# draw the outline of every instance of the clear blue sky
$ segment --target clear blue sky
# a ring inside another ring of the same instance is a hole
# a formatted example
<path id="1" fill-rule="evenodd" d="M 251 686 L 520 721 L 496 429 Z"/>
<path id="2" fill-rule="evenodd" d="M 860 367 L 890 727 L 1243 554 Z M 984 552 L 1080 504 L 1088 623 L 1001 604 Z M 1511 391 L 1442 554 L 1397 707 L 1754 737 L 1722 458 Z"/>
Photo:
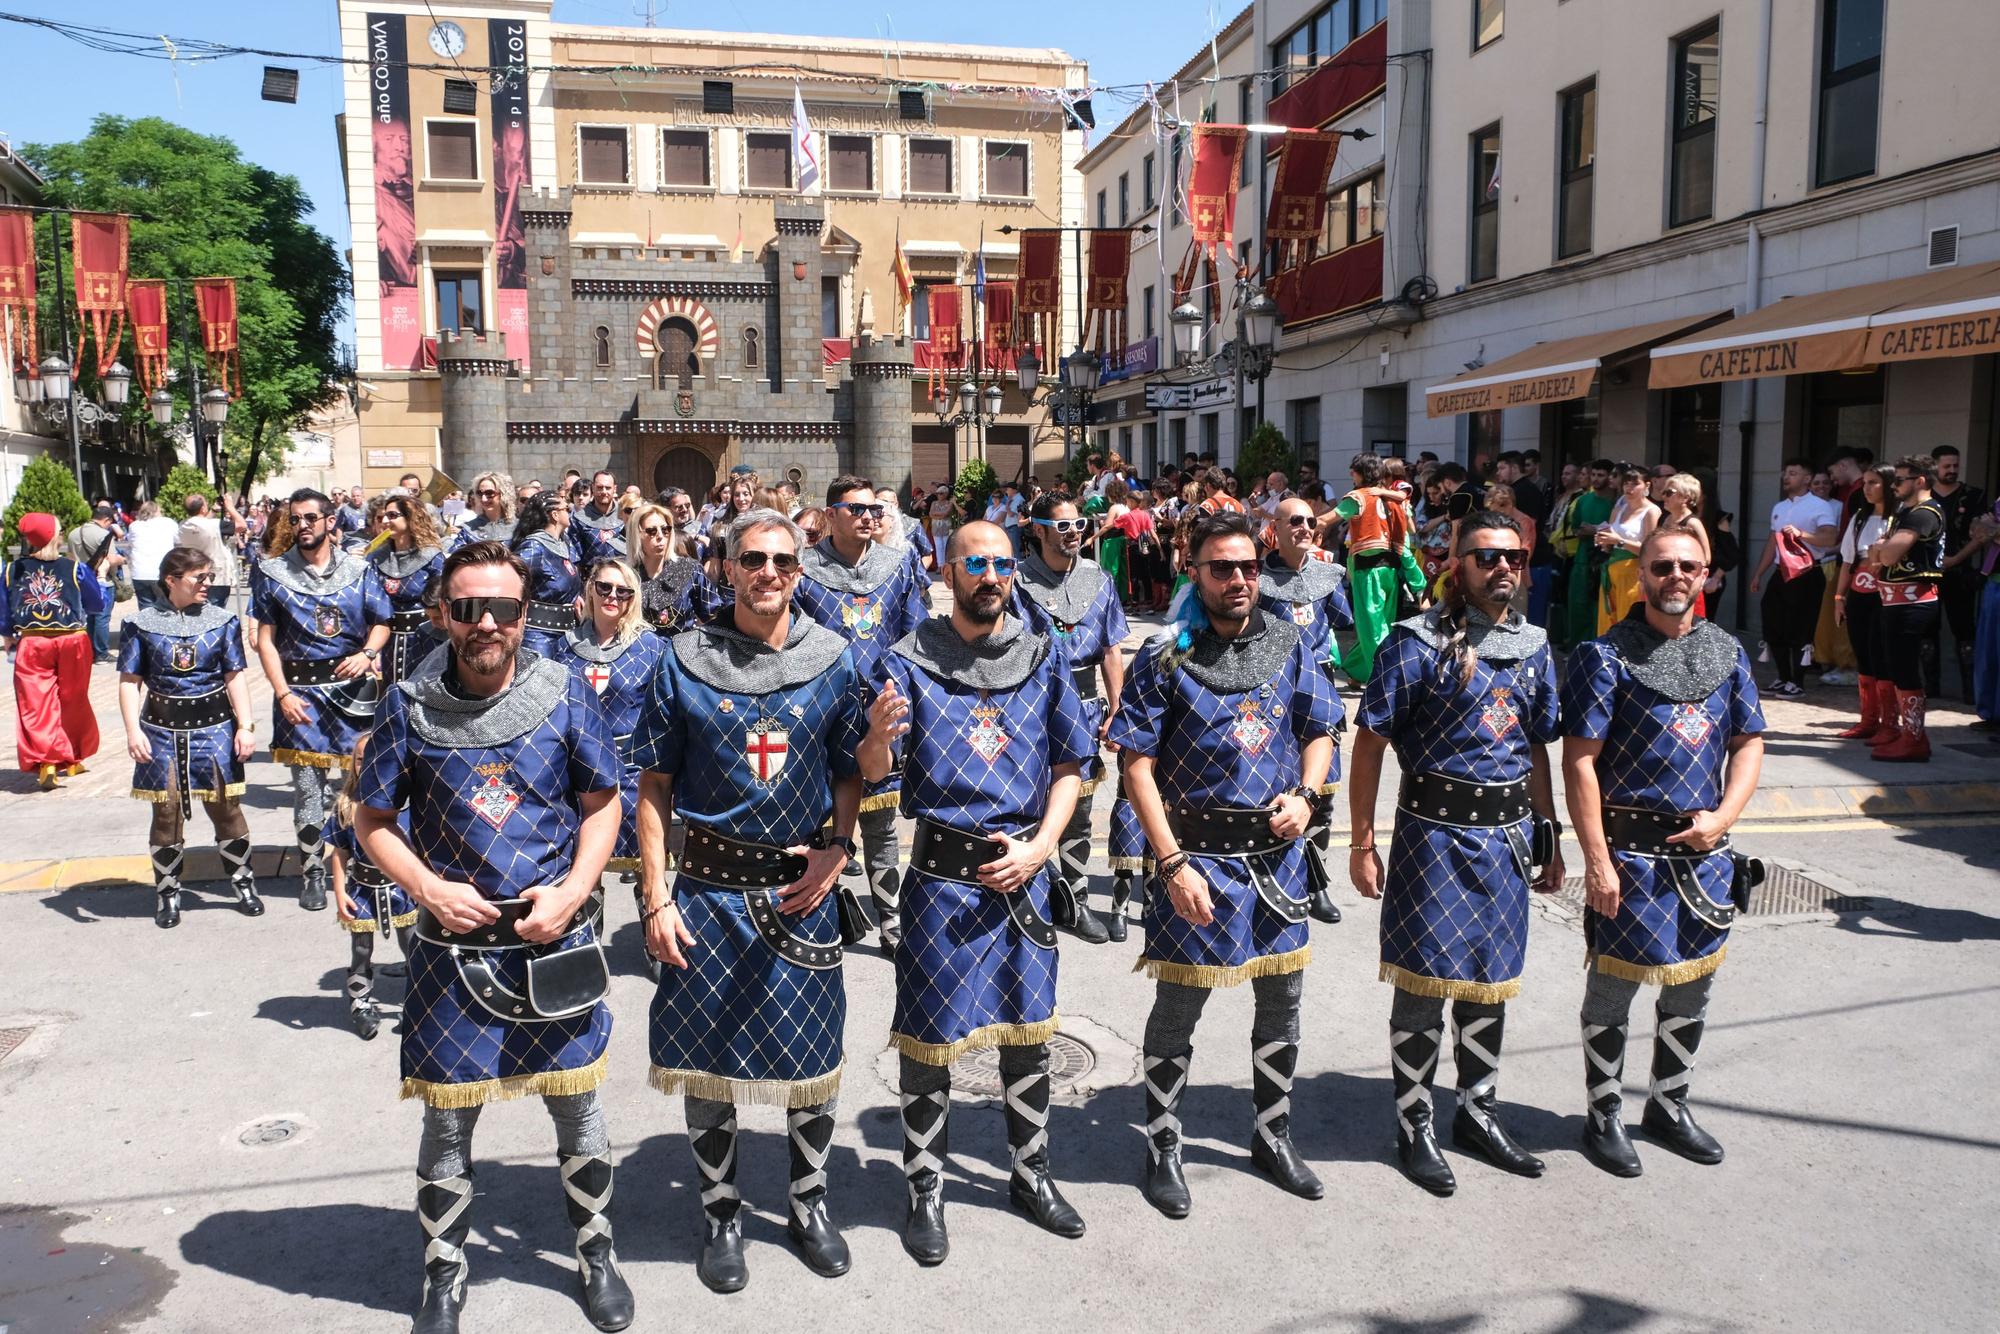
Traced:
<path id="1" fill-rule="evenodd" d="M 96 115 L 160 116 L 197 130 L 232 137 L 250 161 L 298 176 L 317 205 L 316 223 L 344 249 L 349 241 L 333 123 L 342 95 L 338 68 L 304 66 L 297 105 L 264 103 L 258 95 L 263 60 L 247 56 L 193 65 L 102 53 L 43 30 L 0 23 L 0 48 L 9 77 L 0 85 L 0 132 L 18 144 L 80 138 Z M 1072 0 L 1007 0 L 991 5 L 881 2 L 828 5 L 820 0 L 712 0 L 699 20 L 687 5 L 654 4 L 657 25 L 787 33 L 1059 47 L 1088 62 L 1094 82 L 1135 83 L 1169 76 L 1243 6 L 1236 0 L 1123 0 L 1089 5 Z M 338 48 L 337 14 L 330 0 L 185 0 L 170 6 L 126 0 L 13 0 L 4 7 L 14 12 L 135 32 L 160 32 L 277 50 L 334 53 Z M 646 0 L 556 0 L 555 18 L 564 22 L 637 26 Z M 1130 109 L 1123 104 L 1098 107 L 1099 125 L 1108 129 Z"/>

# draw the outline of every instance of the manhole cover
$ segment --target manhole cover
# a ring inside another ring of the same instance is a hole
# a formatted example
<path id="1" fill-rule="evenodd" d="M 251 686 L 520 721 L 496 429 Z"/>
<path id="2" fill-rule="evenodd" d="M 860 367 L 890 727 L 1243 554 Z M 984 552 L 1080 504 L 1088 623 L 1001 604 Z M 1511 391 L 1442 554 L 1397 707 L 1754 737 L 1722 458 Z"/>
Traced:
<path id="1" fill-rule="evenodd" d="M 301 1127 L 297 1122 L 288 1118 L 270 1118 L 253 1122 L 239 1133 L 238 1142 L 247 1147 L 258 1148 L 274 1146 L 288 1142 L 300 1133 Z"/>
<path id="2" fill-rule="evenodd" d="M 1871 898 L 1846 895 L 1793 868 L 1767 864 L 1766 880 L 1752 892 L 1746 916 L 1753 918 L 1818 913 L 1842 913 L 1872 911 L 1875 905 Z M 1584 906 L 1584 879 L 1579 876 L 1566 878 L 1560 897 L 1579 910 Z"/>
<path id="3" fill-rule="evenodd" d="M 1060 1096 L 1072 1090 L 1096 1068 L 1098 1058 L 1092 1048 L 1075 1037 L 1059 1032 L 1049 1040 L 1051 1093 Z M 999 1065 L 999 1049 L 986 1049 L 968 1055 L 955 1065 L 952 1074 L 953 1090 L 971 1097 L 1001 1098 L 1003 1094 L 1003 1083 Z"/>
<path id="4" fill-rule="evenodd" d="M 0 1062 L 4 1060 L 23 1044 L 35 1030 L 31 1027 L 0 1028 Z"/>

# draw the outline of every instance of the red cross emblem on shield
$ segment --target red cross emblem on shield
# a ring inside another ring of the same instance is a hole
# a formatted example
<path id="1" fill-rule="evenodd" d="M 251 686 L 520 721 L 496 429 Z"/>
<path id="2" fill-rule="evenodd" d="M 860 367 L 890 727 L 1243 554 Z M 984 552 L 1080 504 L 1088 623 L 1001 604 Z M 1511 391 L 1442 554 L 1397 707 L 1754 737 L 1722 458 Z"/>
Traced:
<path id="1" fill-rule="evenodd" d="M 788 731 L 773 720 L 763 718 L 747 730 L 745 740 L 745 753 L 755 781 L 767 787 L 776 782 L 785 765 L 788 754 Z"/>
<path id="2" fill-rule="evenodd" d="M 600 663 L 590 663 L 583 672 L 584 678 L 596 694 L 602 695 L 611 679 L 612 673 L 607 665 Z"/>

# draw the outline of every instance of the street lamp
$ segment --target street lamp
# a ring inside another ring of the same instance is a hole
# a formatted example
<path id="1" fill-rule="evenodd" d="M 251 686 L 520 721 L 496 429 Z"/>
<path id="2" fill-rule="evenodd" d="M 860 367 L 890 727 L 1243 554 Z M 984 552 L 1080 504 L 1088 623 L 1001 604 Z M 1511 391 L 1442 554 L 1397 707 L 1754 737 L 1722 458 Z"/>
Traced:
<path id="1" fill-rule="evenodd" d="M 1064 372 L 1066 387 L 1073 393 L 1087 397 L 1094 394 L 1100 385 L 1102 366 L 1099 357 L 1092 351 L 1079 347 L 1068 359 Z"/>
<path id="2" fill-rule="evenodd" d="M 1242 306 L 1243 332 L 1252 348 L 1271 349 L 1275 343 L 1280 313 L 1278 305 L 1268 293 L 1259 290 Z"/>
<path id="3" fill-rule="evenodd" d="M 218 387 L 209 390 L 200 396 L 200 409 L 203 420 L 212 426 L 220 428 L 225 421 L 228 413 L 229 399 L 227 392 Z"/>
<path id="4" fill-rule="evenodd" d="M 1199 349 L 1202 334 L 1203 318 L 1201 310 L 1191 301 L 1184 301 L 1173 308 L 1169 316 L 1178 364 L 1184 364 L 1193 360 Z"/>
<path id="5" fill-rule="evenodd" d="M 171 392 L 162 385 L 154 390 L 147 400 L 148 407 L 156 424 L 163 429 L 171 426 L 175 404 Z"/>
<path id="6" fill-rule="evenodd" d="M 39 370 L 43 391 L 43 400 L 48 403 L 65 403 L 69 397 L 71 386 L 71 366 L 59 353 L 52 353 L 40 365 Z"/>
<path id="7" fill-rule="evenodd" d="M 115 408 L 122 407 L 127 403 L 133 374 L 120 360 L 114 360 L 113 364 L 100 375 L 105 406 Z"/>
<path id="8" fill-rule="evenodd" d="M 1000 414 L 1004 399 L 1004 393 L 997 380 L 987 386 L 983 394 L 985 415 L 989 423 L 996 420 Z"/>
<path id="9" fill-rule="evenodd" d="M 1017 386 L 1023 394 L 1032 398 L 1039 384 L 1040 370 L 1040 362 L 1031 348 L 1021 352 L 1017 358 L 1016 367 Z"/>

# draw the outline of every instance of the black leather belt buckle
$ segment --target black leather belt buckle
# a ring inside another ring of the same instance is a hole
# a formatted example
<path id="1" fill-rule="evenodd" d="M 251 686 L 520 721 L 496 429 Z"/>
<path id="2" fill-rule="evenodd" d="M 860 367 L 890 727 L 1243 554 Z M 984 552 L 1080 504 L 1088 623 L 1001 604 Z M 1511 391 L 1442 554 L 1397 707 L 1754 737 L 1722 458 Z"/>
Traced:
<path id="1" fill-rule="evenodd" d="M 918 820 L 911 865 L 933 877 L 977 885 L 979 868 L 1001 855 L 999 845 L 985 835 L 973 835 L 925 820 Z"/>
<path id="2" fill-rule="evenodd" d="M 806 859 L 772 846 L 731 839 L 714 831 L 690 825 L 684 842 L 681 861 L 681 873 L 695 879 L 732 888 L 782 888 L 799 881 L 807 870 Z"/>
<path id="3" fill-rule="evenodd" d="M 219 689 L 200 696 L 180 697 L 148 693 L 142 713 L 144 721 L 153 725 L 172 730 L 190 731 L 220 723 L 232 717 L 226 689 Z"/>
<path id="4" fill-rule="evenodd" d="M 1271 810 L 1260 807 L 1170 807 L 1169 818 L 1182 850 L 1197 856 L 1236 856 L 1272 853 L 1283 850 L 1287 841 L 1277 838 L 1270 829 Z"/>
<path id="5" fill-rule="evenodd" d="M 1078 695 L 1085 699 L 1095 699 L 1099 696 L 1098 664 L 1091 663 L 1072 667 L 1072 683 Z"/>
<path id="6" fill-rule="evenodd" d="M 335 673 L 341 658 L 292 662 L 286 661 L 282 663 L 287 686 L 294 688 L 330 686 L 341 680 Z"/>
<path id="7" fill-rule="evenodd" d="M 1430 773 L 1405 773 L 1399 790 L 1398 809 L 1421 818 L 1460 827 L 1494 827 L 1515 824 L 1531 814 L 1526 780 L 1509 783 L 1482 783 Z"/>
<path id="8" fill-rule="evenodd" d="M 1613 850 L 1655 857 L 1701 858 L 1710 855 L 1684 845 L 1665 842 L 1667 837 L 1689 828 L 1688 818 L 1677 812 L 1606 806 L 1602 810 L 1602 821 L 1607 842 Z"/>

